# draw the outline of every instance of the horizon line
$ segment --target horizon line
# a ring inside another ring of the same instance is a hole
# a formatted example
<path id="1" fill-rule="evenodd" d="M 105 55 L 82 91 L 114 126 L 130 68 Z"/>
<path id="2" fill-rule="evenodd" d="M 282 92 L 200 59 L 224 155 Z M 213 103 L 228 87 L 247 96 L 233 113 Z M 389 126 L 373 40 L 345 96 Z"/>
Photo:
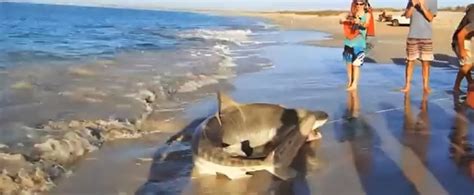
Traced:
<path id="1" fill-rule="evenodd" d="M 160 11 L 181 11 L 196 12 L 219 11 L 246 12 L 288 12 L 311 11 L 341 11 L 347 8 L 327 8 L 317 9 L 313 8 L 299 9 L 286 9 L 276 8 L 256 9 L 234 8 L 236 9 L 228 8 L 181 8 L 173 6 L 161 6 L 153 5 L 153 7 L 144 4 L 135 6 L 114 4 L 108 4 L 86 3 L 73 3 L 59 2 L 57 3 L 45 2 L 23 1 L 13 0 L 0 0 L 0 3 L 9 3 L 26 4 L 49 5 L 70 6 L 81 7 L 104 8 L 127 9 L 141 10 Z M 373 8 L 380 9 L 390 9 L 403 10 L 403 7 L 397 7 L 383 6 L 379 7 L 373 6 Z M 437 9 L 445 9 L 459 7 L 465 7 L 465 5 L 454 5 L 450 6 L 446 6 L 440 7 Z"/>

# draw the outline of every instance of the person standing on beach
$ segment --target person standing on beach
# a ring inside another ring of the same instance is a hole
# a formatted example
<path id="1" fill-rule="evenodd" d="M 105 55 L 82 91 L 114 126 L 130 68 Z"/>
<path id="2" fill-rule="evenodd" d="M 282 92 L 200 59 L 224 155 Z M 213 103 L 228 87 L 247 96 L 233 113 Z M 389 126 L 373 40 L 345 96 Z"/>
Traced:
<path id="1" fill-rule="evenodd" d="M 437 0 L 410 0 L 407 5 L 404 15 L 411 20 L 410 25 L 409 32 L 406 43 L 407 60 L 405 76 L 405 87 L 400 91 L 405 92 L 409 92 L 410 90 L 414 64 L 417 59 L 421 60 L 422 64 L 423 90 L 427 93 L 431 92 L 429 85 L 430 66 L 432 61 L 434 60 L 433 52 L 432 33 L 432 22 L 437 13 Z"/>
<path id="2" fill-rule="evenodd" d="M 359 79 L 360 71 L 360 67 L 364 62 L 366 46 L 367 30 L 369 23 L 370 19 L 370 15 L 366 11 L 366 5 L 367 5 L 365 0 L 354 0 L 351 5 L 351 11 L 348 16 L 345 20 L 341 20 L 340 23 L 351 29 L 352 33 L 346 34 L 344 41 L 344 46 L 343 57 L 346 63 L 347 67 L 347 75 L 348 77 L 347 90 L 353 90 L 357 89 Z"/>
<path id="3" fill-rule="evenodd" d="M 452 48 L 455 53 L 459 59 L 460 68 L 457 74 L 453 89 L 454 93 L 458 93 L 461 92 L 460 88 L 460 84 L 464 76 L 470 85 L 472 82 L 471 70 L 473 66 L 473 62 L 471 50 L 471 40 L 474 35 L 474 3 L 467 6 L 465 14 L 457 28 L 454 33 L 452 39 Z"/>

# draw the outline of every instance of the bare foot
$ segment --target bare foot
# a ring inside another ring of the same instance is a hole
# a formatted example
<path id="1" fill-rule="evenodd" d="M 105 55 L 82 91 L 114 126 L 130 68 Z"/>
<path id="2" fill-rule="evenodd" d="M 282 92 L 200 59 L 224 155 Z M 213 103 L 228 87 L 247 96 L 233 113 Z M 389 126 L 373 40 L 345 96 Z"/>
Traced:
<path id="1" fill-rule="evenodd" d="M 406 92 L 405 93 L 410 91 L 410 87 L 408 86 L 405 87 L 399 90 L 402 92 Z"/>
<path id="2" fill-rule="evenodd" d="M 357 85 L 352 85 L 345 90 L 349 91 L 352 91 L 357 89 Z"/>
<path id="3" fill-rule="evenodd" d="M 349 88 L 350 87 L 352 83 L 351 82 L 347 82 L 346 87 L 347 88 Z"/>
<path id="4" fill-rule="evenodd" d="M 423 92 L 428 94 L 431 93 L 431 89 L 429 87 L 425 87 L 423 91 L 425 91 Z"/>

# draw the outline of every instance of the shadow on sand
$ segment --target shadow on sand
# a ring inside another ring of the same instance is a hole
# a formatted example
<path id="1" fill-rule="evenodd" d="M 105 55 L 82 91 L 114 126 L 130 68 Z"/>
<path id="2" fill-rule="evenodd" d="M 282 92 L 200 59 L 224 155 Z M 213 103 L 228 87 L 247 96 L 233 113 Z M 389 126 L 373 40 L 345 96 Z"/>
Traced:
<path id="1" fill-rule="evenodd" d="M 457 57 L 444 54 L 434 54 L 434 59 L 436 60 L 432 62 L 431 65 L 433 67 L 451 69 L 458 69 L 457 67 L 459 66 L 458 59 Z M 392 62 L 397 65 L 407 66 L 406 65 L 406 58 L 392 58 Z"/>
<path id="2" fill-rule="evenodd" d="M 456 113 L 454 118 L 436 103 L 428 101 L 428 94 L 424 94 L 416 109 L 412 108 L 412 101 L 409 94 L 405 94 L 403 112 L 398 110 L 385 115 L 388 128 L 404 147 L 400 153 L 400 164 L 403 171 L 409 181 L 420 190 L 419 193 L 426 193 L 427 190 L 442 189 L 451 194 L 468 194 L 473 192 L 472 177 L 469 168 L 472 162 L 472 158 L 466 150 L 465 146 L 469 122 L 463 112 L 463 107 L 458 107 L 454 102 L 454 106 Z M 398 123 L 393 119 L 403 117 L 403 124 Z M 437 188 L 433 185 L 423 186 L 429 183 L 439 185 Z M 449 161 L 450 157 L 455 162 L 454 164 Z M 420 163 L 414 163 L 414 161 L 420 161 Z M 417 110 L 416 114 L 413 110 Z M 445 153 L 449 150 L 449 154 Z"/>
<path id="3" fill-rule="evenodd" d="M 452 130 L 449 135 L 449 139 L 451 143 L 449 148 L 450 156 L 461 170 L 466 171 L 468 175 L 472 178 L 474 178 L 474 145 L 470 144 L 468 139 L 469 131 L 469 126 L 473 123 L 472 119 L 468 115 L 470 107 L 463 102 L 460 101 L 459 95 L 453 93 L 453 99 L 454 109 L 456 113 L 453 124 Z"/>
<path id="4" fill-rule="evenodd" d="M 351 91 L 347 93 L 347 104 L 345 118 L 346 120 L 341 123 L 340 126 L 336 126 L 336 139 L 342 143 L 346 142 L 349 144 L 353 162 L 356 172 L 360 180 L 362 188 L 366 194 L 417 194 L 416 190 L 402 173 L 397 165 L 382 148 L 383 143 L 380 136 L 370 120 L 372 115 L 360 112 L 361 108 L 358 91 Z M 390 182 L 390 185 L 386 185 L 386 182 Z"/>
<path id="5" fill-rule="evenodd" d="M 179 142 L 169 145 L 165 145 L 161 147 L 155 152 L 148 177 L 147 182 L 138 189 L 135 194 L 139 195 L 152 194 L 180 194 L 184 185 L 185 186 L 189 182 L 192 168 L 192 154 L 188 143 L 191 138 L 192 133 L 197 126 L 205 120 L 205 118 L 201 118 L 194 120 L 176 134 L 171 137 L 167 142 L 172 142 L 172 140 L 181 140 L 184 142 Z"/>

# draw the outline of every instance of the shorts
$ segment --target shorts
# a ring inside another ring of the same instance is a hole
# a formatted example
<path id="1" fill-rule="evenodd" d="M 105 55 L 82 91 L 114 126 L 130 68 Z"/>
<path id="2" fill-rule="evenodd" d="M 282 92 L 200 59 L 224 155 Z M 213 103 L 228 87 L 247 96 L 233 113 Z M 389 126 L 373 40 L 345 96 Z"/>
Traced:
<path id="1" fill-rule="evenodd" d="M 464 42 L 464 46 L 466 50 L 467 54 L 467 56 L 465 60 L 461 59 L 461 56 L 460 56 L 458 43 L 455 41 L 452 42 L 452 48 L 455 53 L 457 56 L 458 57 L 460 66 L 462 66 L 466 64 L 472 64 L 473 62 L 471 47 L 471 41 L 469 40 L 465 40 Z"/>
<path id="2" fill-rule="evenodd" d="M 343 55 L 344 61 L 345 59 L 346 64 L 351 64 L 354 66 L 362 66 L 364 62 L 365 56 L 365 48 L 359 47 L 350 47 L 346 45 L 344 48 Z"/>
<path id="3" fill-rule="evenodd" d="M 419 59 L 419 60 L 424 61 L 432 61 L 434 60 L 432 39 L 424 39 L 408 38 L 406 42 L 406 48 L 407 60 L 412 61 Z"/>

